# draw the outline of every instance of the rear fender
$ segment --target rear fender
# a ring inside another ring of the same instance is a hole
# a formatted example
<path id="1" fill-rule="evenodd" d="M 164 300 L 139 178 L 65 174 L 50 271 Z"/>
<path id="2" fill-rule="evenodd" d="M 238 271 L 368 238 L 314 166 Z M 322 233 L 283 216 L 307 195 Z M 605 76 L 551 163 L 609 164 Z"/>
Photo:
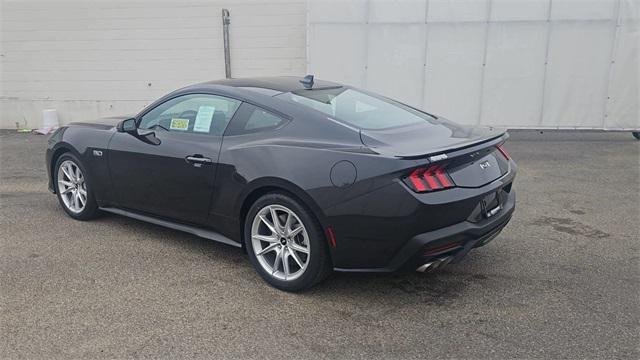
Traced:
<path id="1" fill-rule="evenodd" d="M 255 194 L 260 192 L 263 190 L 273 189 L 275 190 L 280 189 L 290 193 L 302 201 L 314 214 L 324 229 L 326 224 L 326 219 L 323 212 L 314 199 L 298 186 L 291 182 L 280 178 L 270 177 L 265 177 L 263 178 L 255 179 L 248 184 L 241 193 L 234 212 L 239 220 L 243 220 L 246 213 L 251 205 L 247 203 L 247 200 Z"/>

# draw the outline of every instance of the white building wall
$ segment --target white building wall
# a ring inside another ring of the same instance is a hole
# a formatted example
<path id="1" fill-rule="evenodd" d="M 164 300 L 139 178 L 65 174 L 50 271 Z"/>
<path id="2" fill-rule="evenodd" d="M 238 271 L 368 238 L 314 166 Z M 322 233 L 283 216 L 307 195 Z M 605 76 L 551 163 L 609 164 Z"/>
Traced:
<path id="1" fill-rule="evenodd" d="M 560 128 L 639 129 L 640 35 L 640 0 L 236 0 L 134 0 L 130 1 L 86 0 L 0 0 L 0 128 L 39 127 L 42 109 L 57 108 L 62 123 L 105 116 L 134 113 L 164 93 L 185 85 L 224 77 L 221 8 L 231 11 L 231 52 L 233 76 L 300 75 L 309 72 L 321 78 L 344 82 L 373 90 L 460 122 L 511 127 Z"/>
<path id="2" fill-rule="evenodd" d="M 375 91 L 462 123 L 501 126 L 514 128 L 640 129 L 639 91 L 640 0 L 310 0 L 309 5 L 309 49 L 308 70 L 319 77 L 341 81 Z"/>
<path id="3" fill-rule="evenodd" d="M 306 67 L 306 2 L 302 0 L 256 1 L 220 1 L 212 0 L 162 1 L 60 1 L 0 0 L 0 128 L 15 128 L 15 123 L 32 128 L 40 126 L 42 109 L 56 108 L 62 123 L 113 115 L 135 113 L 144 106 L 167 92 L 186 85 L 224 77 L 221 8 L 229 9 L 231 16 L 230 34 L 233 77 L 276 75 L 303 75 Z"/>

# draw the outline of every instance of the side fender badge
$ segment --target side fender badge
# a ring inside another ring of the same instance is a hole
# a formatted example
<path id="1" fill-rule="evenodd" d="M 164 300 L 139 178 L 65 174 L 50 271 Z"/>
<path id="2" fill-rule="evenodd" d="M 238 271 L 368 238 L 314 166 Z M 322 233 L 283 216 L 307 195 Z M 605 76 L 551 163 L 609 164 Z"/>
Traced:
<path id="1" fill-rule="evenodd" d="M 103 154 L 104 153 L 100 150 L 93 150 L 93 155 L 96 156 L 101 157 Z"/>

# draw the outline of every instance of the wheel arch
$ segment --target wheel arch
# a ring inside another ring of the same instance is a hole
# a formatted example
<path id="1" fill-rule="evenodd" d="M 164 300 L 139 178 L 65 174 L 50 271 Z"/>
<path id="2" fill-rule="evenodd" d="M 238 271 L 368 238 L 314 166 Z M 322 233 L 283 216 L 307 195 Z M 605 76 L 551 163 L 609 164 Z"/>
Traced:
<path id="1" fill-rule="evenodd" d="M 300 187 L 286 180 L 276 178 L 268 177 L 255 180 L 248 184 L 240 197 L 239 205 L 236 211 L 236 215 L 239 220 L 240 232 L 240 239 L 244 248 L 244 225 L 246 216 L 252 204 L 259 198 L 267 193 L 276 192 L 282 192 L 301 202 L 305 206 L 309 209 L 319 223 L 324 232 L 326 225 L 326 220 L 321 209 L 312 197 Z"/>
<path id="2" fill-rule="evenodd" d="M 67 143 L 61 142 L 56 145 L 53 150 L 51 157 L 50 163 L 48 164 L 49 170 L 49 179 L 51 186 L 55 193 L 56 188 L 55 183 L 55 167 L 58 160 L 63 154 L 67 153 L 71 153 L 80 159 L 80 155 L 76 149 L 71 145 Z"/>

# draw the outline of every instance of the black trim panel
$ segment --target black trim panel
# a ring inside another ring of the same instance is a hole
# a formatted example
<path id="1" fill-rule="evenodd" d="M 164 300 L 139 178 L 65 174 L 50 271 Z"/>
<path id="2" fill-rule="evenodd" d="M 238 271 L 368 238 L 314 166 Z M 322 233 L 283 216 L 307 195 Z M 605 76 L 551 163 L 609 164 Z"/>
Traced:
<path id="1" fill-rule="evenodd" d="M 169 228 L 193 234 L 200 237 L 212 240 L 236 247 L 241 247 L 241 244 L 226 237 L 218 232 L 189 225 L 181 224 L 144 215 L 124 210 L 117 208 L 105 207 L 100 209 L 104 211 L 124 216 Z"/>

